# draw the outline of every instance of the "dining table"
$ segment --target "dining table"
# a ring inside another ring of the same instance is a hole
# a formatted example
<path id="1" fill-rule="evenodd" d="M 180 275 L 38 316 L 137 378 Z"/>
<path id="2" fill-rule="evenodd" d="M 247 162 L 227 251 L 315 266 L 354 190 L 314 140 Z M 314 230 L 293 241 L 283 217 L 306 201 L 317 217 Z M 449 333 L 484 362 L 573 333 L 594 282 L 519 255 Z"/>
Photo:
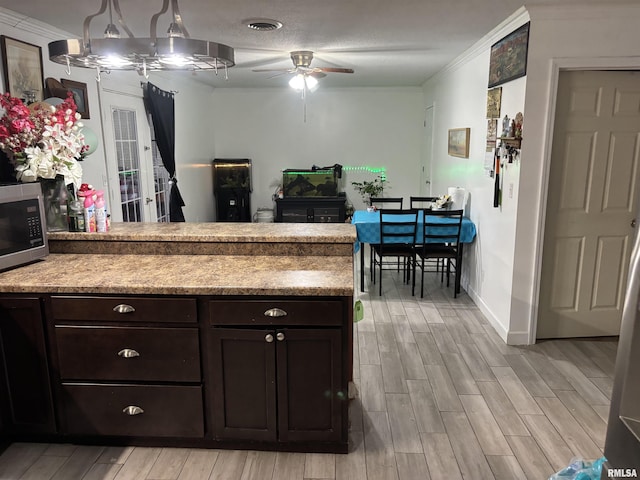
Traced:
<path id="1" fill-rule="evenodd" d="M 364 244 L 380 244 L 380 211 L 356 210 L 353 215 L 351 223 L 356 227 L 357 239 L 354 248 L 355 253 L 360 252 L 360 274 L 361 292 L 364 292 Z M 462 268 L 462 261 L 463 245 L 474 241 L 476 234 L 476 226 L 467 216 L 463 216 L 460 235 L 460 243 L 458 251 L 458 257 L 456 261 L 455 289 L 456 293 L 460 293 L 460 279 Z M 418 240 L 424 238 L 424 210 L 419 210 L 416 237 Z M 433 216 L 429 218 L 429 222 L 438 223 L 446 223 L 447 221 L 441 217 Z M 433 239 L 432 242 L 440 242 L 443 240 L 437 240 Z"/>

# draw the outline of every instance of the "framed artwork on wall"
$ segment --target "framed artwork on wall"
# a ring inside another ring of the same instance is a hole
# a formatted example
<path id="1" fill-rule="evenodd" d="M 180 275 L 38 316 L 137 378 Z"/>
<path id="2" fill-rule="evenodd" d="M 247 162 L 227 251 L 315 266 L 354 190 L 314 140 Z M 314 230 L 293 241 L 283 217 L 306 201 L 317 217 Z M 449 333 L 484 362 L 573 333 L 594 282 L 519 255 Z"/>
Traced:
<path id="1" fill-rule="evenodd" d="M 43 100 L 44 85 L 42 56 L 40 47 L 2 35 L 0 41 L 4 74 L 5 90 L 14 97 L 24 99 L 26 103 L 30 103 Z"/>
<path id="2" fill-rule="evenodd" d="M 81 118 L 86 119 L 90 119 L 87 91 L 87 84 L 85 83 L 75 81 L 66 79 L 61 79 L 61 82 L 64 88 L 72 92 L 74 101 L 77 107 L 77 112 L 81 114 Z"/>
<path id="3" fill-rule="evenodd" d="M 501 103 L 501 99 L 502 87 L 498 87 L 487 91 L 487 107 L 486 118 L 491 119 L 500 118 Z"/>
<path id="4" fill-rule="evenodd" d="M 488 87 L 491 88 L 521 77 L 526 75 L 529 32 L 530 23 L 528 22 L 520 27 L 516 30 L 492 45 L 490 55 L 490 66 Z"/>
<path id="5" fill-rule="evenodd" d="M 448 154 L 452 156 L 467 158 L 469 157 L 469 148 L 470 128 L 457 128 L 448 130 Z"/>

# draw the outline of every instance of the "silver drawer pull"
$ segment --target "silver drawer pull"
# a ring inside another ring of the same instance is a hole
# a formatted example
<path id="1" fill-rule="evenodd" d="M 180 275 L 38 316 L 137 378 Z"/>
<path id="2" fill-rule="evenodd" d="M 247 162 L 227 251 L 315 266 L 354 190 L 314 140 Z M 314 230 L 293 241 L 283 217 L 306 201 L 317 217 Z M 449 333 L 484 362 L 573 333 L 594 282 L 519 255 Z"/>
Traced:
<path id="1" fill-rule="evenodd" d="M 138 357 L 140 356 L 139 352 L 133 349 L 125 348 L 118 352 L 118 356 L 122 357 L 123 358 L 131 358 Z"/>
<path id="2" fill-rule="evenodd" d="M 265 337 L 265 341 L 268 343 L 272 343 L 274 340 L 274 338 L 272 334 L 267 334 Z"/>
<path id="3" fill-rule="evenodd" d="M 264 312 L 264 316 L 271 317 L 283 317 L 287 315 L 287 312 L 279 308 L 272 308 Z"/>
<path id="4" fill-rule="evenodd" d="M 284 333 L 280 332 L 278 333 L 277 333 L 276 337 L 278 341 L 282 341 L 286 338 L 285 337 Z"/>
<path id="5" fill-rule="evenodd" d="M 131 416 L 139 415 L 144 413 L 144 411 L 141 407 L 137 406 L 127 406 L 121 411 L 125 414 Z"/>
<path id="6" fill-rule="evenodd" d="M 120 304 L 116 306 L 113 309 L 114 312 L 122 314 L 131 313 L 135 312 L 135 308 L 133 306 L 126 304 Z"/>

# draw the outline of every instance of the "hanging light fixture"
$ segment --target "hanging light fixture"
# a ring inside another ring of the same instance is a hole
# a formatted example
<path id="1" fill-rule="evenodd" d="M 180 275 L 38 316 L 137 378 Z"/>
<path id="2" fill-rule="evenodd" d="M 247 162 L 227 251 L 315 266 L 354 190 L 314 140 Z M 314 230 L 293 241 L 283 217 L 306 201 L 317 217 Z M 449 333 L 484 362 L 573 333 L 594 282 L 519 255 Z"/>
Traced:
<path id="1" fill-rule="evenodd" d="M 235 65 L 233 48 L 223 44 L 202 40 L 192 39 L 182 21 L 177 0 L 163 0 L 162 10 L 152 16 L 150 23 L 150 38 L 135 37 L 124 21 L 118 0 L 102 0 L 100 11 L 85 18 L 83 25 L 83 38 L 54 41 L 49 44 L 49 56 L 51 61 L 67 66 L 68 74 L 72 66 L 96 69 L 98 73 L 112 70 L 135 70 L 146 77 L 150 71 L 192 70 L 211 70 L 226 69 Z M 108 8 L 109 22 L 102 38 L 90 38 L 90 24 L 93 18 L 103 14 Z M 158 38 L 156 34 L 158 18 L 168 10 L 171 1 L 172 21 L 167 32 L 167 37 Z M 127 36 L 123 38 L 113 21 L 113 12 L 117 14 L 119 26 L 126 32 Z"/>
<path id="2" fill-rule="evenodd" d="M 318 85 L 318 80 L 314 77 L 306 73 L 298 73 L 290 79 L 289 84 L 292 88 L 298 91 L 302 91 L 306 90 L 311 91 L 315 91 Z"/>

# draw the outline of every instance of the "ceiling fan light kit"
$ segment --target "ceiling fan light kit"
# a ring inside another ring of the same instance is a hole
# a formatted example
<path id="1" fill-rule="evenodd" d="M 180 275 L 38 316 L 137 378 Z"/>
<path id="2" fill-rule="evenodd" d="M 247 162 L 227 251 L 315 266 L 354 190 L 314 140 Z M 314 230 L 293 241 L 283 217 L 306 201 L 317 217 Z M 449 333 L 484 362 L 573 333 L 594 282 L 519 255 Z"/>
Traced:
<path id="1" fill-rule="evenodd" d="M 311 63 L 314 55 L 312 51 L 305 50 L 295 51 L 290 52 L 290 56 L 293 63 L 293 68 L 289 69 L 254 69 L 253 72 L 280 72 L 273 76 L 290 73 L 295 75 L 289 81 L 289 85 L 296 90 L 303 92 L 303 99 L 305 91 L 314 91 L 318 85 L 318 78 L 326 77 L 326 73 L 354 73 L 353 69 L 346 68 L 326 67 L 311 67 Z"/>
<path id="2" fill-rule="evenodd" d="M 98 12 L 85 18 L 83 25 L 83 39 L 60 40 L 49 43 L 49 56 L 51 61 L 67 66 L 67 74 L 72 66 L 96 69 L 98 73 L 113 70 L 135 70 L 146 77 L 149 71 L 191 70 L 211 70 L 226 69 L 235 65 L 233 48 L 224 44 L 203 40 L 192 39 L 183 23 L 177 0 L 163 0 L 163 8 L 150 19 L 150 37 L 135 37 L 124 21 L 119 4 L 119 0 L 102 0 L 101 6 Z M 90 38 L 90 25 L 93 18 L 102 14 L 109 8 L 109 22 L 102 38 Z M 168 10 L 171 3 L 172 20 L 165 39 L 156 36 L 158 18 Z M 119 26 L 127 33 L 127 37 L 122 37 L 113 20 L 113 11 L 117 14 Z"/>

